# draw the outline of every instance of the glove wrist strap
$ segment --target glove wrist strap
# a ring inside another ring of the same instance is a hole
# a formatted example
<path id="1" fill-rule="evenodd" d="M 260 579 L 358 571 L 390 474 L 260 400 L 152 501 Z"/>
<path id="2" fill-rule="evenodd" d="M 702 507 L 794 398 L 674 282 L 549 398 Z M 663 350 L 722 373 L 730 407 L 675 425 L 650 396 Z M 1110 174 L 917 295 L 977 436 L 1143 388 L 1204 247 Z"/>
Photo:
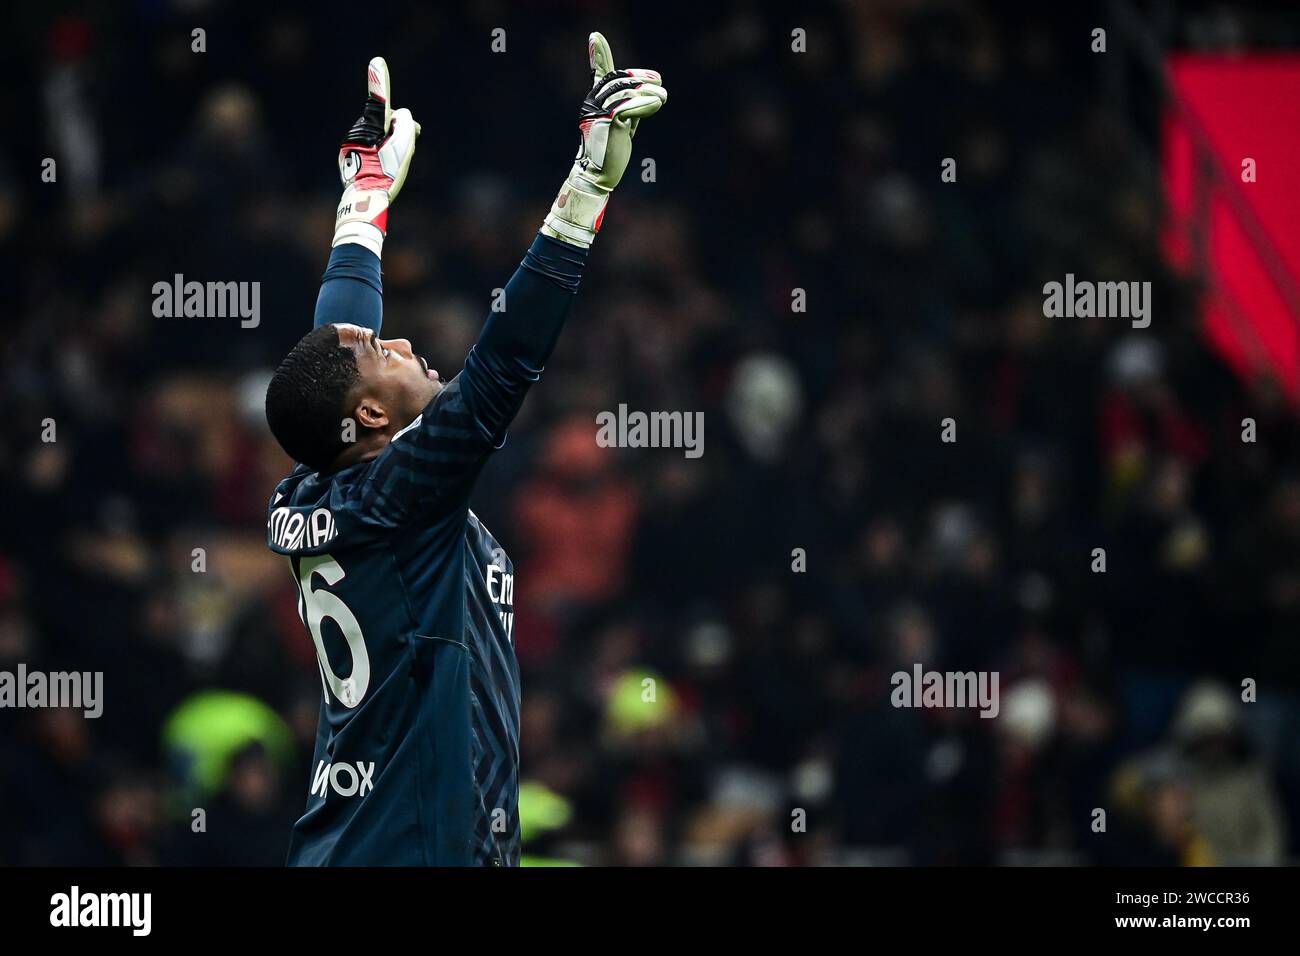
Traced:
<path id="1" fill-rule="evenodd" d="M 562 187 L 546 217 L 541 231 L 545 234 L 572 244 L 590 248 L 601 225 L 609 194 L 589 182 L 571 174 Z"/>
<path id="2" fill-rule="evenodd" d="M 345 190 L 336 212 L 336 224 L 332 248 L 347 243 L 359 244 L 373 252 L 377 257 L 381 257 L 387 222 L 388 198 L 383 192 L 358 190 L 349 187 Z"/>

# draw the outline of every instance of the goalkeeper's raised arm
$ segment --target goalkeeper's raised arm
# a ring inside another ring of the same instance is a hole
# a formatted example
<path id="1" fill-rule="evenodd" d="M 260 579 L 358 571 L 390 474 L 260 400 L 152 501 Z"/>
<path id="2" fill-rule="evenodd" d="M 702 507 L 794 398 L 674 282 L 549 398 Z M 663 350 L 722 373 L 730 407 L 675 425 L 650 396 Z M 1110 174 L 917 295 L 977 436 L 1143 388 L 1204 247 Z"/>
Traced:
<path id="1" fill-rule="evenodd" d="M 530 384 L 537 381 L 557 339 L 579 283 L 586 254 L 600 228 L 611 191 L 619 184 L 630 159 L 632 140 L 640 120 L 658 111 L 668 97 L 657 72 L 650 70 L 615 70 L 608 42 L 600 33 L 589 35 L 588 56 L 594 82 L 579 111 L 580 146 L 574 162 L 531 248 L 505 288 L 504 310 L 490 313 L 477 343 L 467 358 L 463 375 L 467 401 L 487 439 L 498 447 Z"/>
<path id="2" fill-rule="evenodd" d="M 368 66 L 366 103 L 339 150 L 338 163 L 344 191 L 337 209 L 333 247 L 317 301 L 313 331 L 302 340 L 277 371 L 267 394 L 267 418 L 278 441 L 295 459 L 317 470 L 331 471 L 378 457 L 420 414 L 437 412 L 432 405 L 444 382 L 404 339 L 381 340 L 382 296 L 380 261 L 392 206 L 406 179 L 421 128 L 407 109 L 393 109 L 390 73 L 383 58 L 374 58 Z M 505 288 L 504 309 L 491 312 L 459 378 L 460 399 L 487 448 L 498 447 L 529 386 L 537 380 L 556 341 L 578 287 L 587 252 L 601 226 L 609 195 L 625 173 L 639 122 L 659 110 L 668 97 L 657 71 L 636 69 L 615 70 L 608 42 L 597 32 L 587 40 L 593 83 L 579 110 L 580 148 L 531 248 Z M 339 423 L 351 421 L 357 428 L 350 441 Z M 413 445 L 425 440 L 411 432 Z"/>

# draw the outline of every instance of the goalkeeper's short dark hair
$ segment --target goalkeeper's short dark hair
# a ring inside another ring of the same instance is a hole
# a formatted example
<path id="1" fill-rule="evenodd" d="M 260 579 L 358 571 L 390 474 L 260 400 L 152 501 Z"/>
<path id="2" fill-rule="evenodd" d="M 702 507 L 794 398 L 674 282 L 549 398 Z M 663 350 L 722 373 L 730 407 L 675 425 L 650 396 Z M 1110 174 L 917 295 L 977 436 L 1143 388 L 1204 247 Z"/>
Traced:
<path id="1" fill-rule="evenodd" d="M 342 432 L 349 397 L 360 376 L 354 353 L 340 345 L 337 329 L 330 324 L 313 329 L 299 341 L 279 365 L 268 385 L 265 402 L 266 419 L 272 433 L 281 446 L 295 460 L 320 472 L 333 463 L 345 447 Z"/>

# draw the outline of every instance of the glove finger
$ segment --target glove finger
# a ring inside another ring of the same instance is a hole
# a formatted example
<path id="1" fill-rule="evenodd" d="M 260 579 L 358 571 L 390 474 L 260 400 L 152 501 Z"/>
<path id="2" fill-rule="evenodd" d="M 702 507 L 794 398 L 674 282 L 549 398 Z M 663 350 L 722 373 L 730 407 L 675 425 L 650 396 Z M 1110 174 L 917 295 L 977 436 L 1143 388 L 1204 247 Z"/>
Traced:
<path id="1" fill-rule="evenodd" d="M 634 86 L 643 81 L 633 78 L 628 71 L 614 71 L 597 80 L 590 94 L 591 98 L 599 103 L 602 97 L 618 88 Z"/>
<path id="2" fill-rule="evenodd" d="M 612 105 L 610 112 L 612 116 L 620 118 L 634 118 L 638 119 L 653 115 L 666 103 L 667 91 L 660 87 L 648 87 L 614 94 L 611 98 Z"/>
<path id="3" fill-rule="evenodd" d="M 401 108 L 394 112 L 390 135 L 381 148 L 385 148 L 403 154 L 413 149 L 415 140 L 418 136 L 421 129 L 420 124 L 415 121 L 409 109 Z"/>
<path id="4" fill-rule="evenodd" d="M 666 100 L 667 93 L 664 87 L 651 85 L 632 79 L 627 79 L 611 86 L 608 92 L 597 98 L 597 103 L 604 107 L 609 107 L 628 100 L 640 97 L 652 97 L 662 101 Z"/>
<path id="5" fill-rule="evenodd" d="M 607 115 L 615 115 L 618 108 L 628 102 L 652 95 L 633 88 L 615 91 L 603 100 L 602 105 Z"/>
<path id="6" fill-rule="evenodd" d="M 657 85 L 662 85 L 662 80 L 661 76 L 657 71 L 645 69 L 628 69 L 621 72 L 650 84 Z"/>
<path id="7" fill-rule="evenodd" d="M 636 89 L 653 87 L 662 88 L 662 81 L 658 74 L 653 71 L 637 70 L 624 70 L 610 74 L 598 81 L 598 86 L 590 93 L 590 99 L 599 106 L 605 105 L 613 94 L 622 90 Z"/>
<path id="8" fill-rule="evenodd" d="M 630 77 L 618 78 L 616 73 L 616 78 L 606 83 L 593 93 L 591 99 L 598 108 L 605 109 L 614 103 L 626 98 L 627 94 L 646 85 L 643 81 Z"/>
<path id="9" fill-rule="evenodd" d="M 385 173 L 396 180 L 400 175 L 404 177 L 404 171 L 409 165 L 420 130 L 419 124 L 415 122 L 409 109 L 403 108 L 395 111 L 393 117 L 392 132 L 379 149 L 379 158 Z"/>
<path id="10" fill-rule="evenodd" d="M 367 95 L 361 114 L 344 136 L 344 143 L 370 148 L 379 145 L 388 134 L 391 124 L 392 115 L 390 82 L 388 68 L 382 56 L 370 59 L 367 70 Z"/>
<path id="11" fill-rule="evenodd" d="M 391 80 L 389 70 L 384 57 L 375 57 L 370 60 L 368 67 L 368 95 L 384 104 L 384 113 L 382 129 L 386 132 L 390 128 L 393 115 L 391 92 Z"/>
<path id="12" fill-rule="evenodd" d="M 589 65 L 593 73 L 593 82 L 596 82 L 609 73 L 614 72 L 615 68 L 611 50 L 607 40 L 598 32 L 593 32 L 589 35 L 588 44 Z"/>
<path id="13" fill-rule="evenodd" d="M 413 118 L 409 110 L 404 108 L 395 111 L 392 132 L 389 138 L 379 150 L 379 156 L 383 169 L 392 177 L 393 182 L 389 189 L 389 201 L 395 199 L 403 187 L 415 150 L 416 140 L 420 132 L 420 126 Z"/>

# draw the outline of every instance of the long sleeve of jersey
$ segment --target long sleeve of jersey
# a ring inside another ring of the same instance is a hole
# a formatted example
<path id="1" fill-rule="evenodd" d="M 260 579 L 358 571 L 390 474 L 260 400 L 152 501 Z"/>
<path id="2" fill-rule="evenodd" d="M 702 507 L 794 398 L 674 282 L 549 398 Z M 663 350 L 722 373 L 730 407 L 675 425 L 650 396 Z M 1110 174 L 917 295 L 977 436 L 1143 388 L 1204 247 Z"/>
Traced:
<path id="1" fill-rule="evenodd" d="M 387 527 L 396 527 L 441 503 L 463 502 L 488 455 L 504 443 L 506 432 L 532 384 L 538 381 L 569 313 L 588 251 L 539 234 L 504 290 L 504 308 L 490 314 L 459 375 L 449 381 L 417 418 L 394 437 L 384 452 L 370 463 L 363 493 L 352 504 L 365 520 Z"/>
<path id="2" fill-rule="evenodd" d="M 460 378 L 466 402 L 485 439 L 498 448 L 504 441 L 505 431 L 518 410 L 529 387 L 539 379 L 546 362 L 554 348 L 577 291 L 588 250 L 538 234 L 504 291 L 503 308 L 490 314 L 475 346 L 471 349 Z"/>
<path id="3" fill-rule="evenodd" d="M 379 257 L 365 247 L 351 243 L 343 243 L 332 250 L 319 292 L 315 311 L 314 328 L 330 324 L 350 323 L 379 332 L 382 324 L 383 312 L 382 283 Z"/>

